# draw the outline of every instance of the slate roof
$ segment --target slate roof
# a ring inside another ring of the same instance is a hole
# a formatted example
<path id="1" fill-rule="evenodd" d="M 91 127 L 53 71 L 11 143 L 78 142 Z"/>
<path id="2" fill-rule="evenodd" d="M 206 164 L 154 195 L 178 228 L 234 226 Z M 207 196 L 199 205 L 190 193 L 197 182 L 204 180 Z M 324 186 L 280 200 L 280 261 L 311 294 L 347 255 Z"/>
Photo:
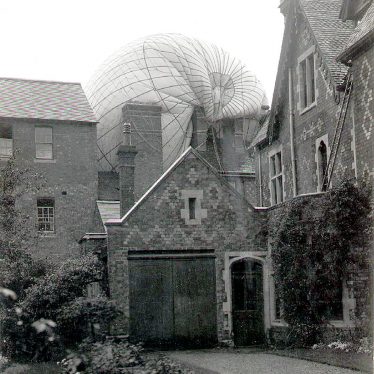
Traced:
<path id="1" fill-rule="evenodd" d="M 339 17 L 340 11 L 342 4 L 342 0 L 300 0 L 301 8 L 312 30 L 322 54 L 322 58 L 325 62 L 333 79 L 338 83 L 342 80 L 347 71 L 347 67 L 341 63 L 336 61 L 337 56 L 349 39 L 353 32 L 353 23 L 350 21 L 343 22 Z"/>
<path id="2" fill-rule="evenodd" d="M 251 147 L 253 147 L 261 143 L 267 139 L 269 126 L 270 121 L 270 117 L 268 114 L 267 118 L 262 125 L 258 131 L 250 146 Z"/>
<path id="3" fill-rule="evenodd" d="M 346 62 L 354 51 L 355 47 L 359 47 L 363 43 L 373 43 L 368 40 L 371 36 L 374 40 L 374 1 L 373 1 L 363 17 L 361 21 L 355 29 L 345 45 L 342 51 L 338 57 L 338 59 Z"/>
<path id="4" fill-rule="evenodd" d="M 255 162 L 253 157 L 247 156 L 246 158 L 240 166 L 238 171 L 241 173 L 248 173 L 252 174 L 255 173 L 255 169 L 254 164 Z"/>
<path id="5" fill-rule="evenodd" d="M 73 83 L 5 78 L 0 78 L 0 117 L 19 118 L 26 118 L 52 120 L 63 120 L 89 122 L 96 123 L 97 121 L 92 109 L 89 104 L 80 83 Z"/>
<path id="6" fill-rule="evenodd" d="M 97 205 L 101 219 L 104 225 L 106 221 L 110 219 L 120 219 L 120 202 L 118 201 L 97 201 Z"/>

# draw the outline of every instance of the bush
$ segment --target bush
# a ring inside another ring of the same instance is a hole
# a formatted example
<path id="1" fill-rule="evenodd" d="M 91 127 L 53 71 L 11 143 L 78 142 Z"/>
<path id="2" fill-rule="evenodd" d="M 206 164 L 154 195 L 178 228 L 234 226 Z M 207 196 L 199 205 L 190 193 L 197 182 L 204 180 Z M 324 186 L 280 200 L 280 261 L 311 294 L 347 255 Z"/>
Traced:
<path id="1" fill-rule="evenodd" d="M 140 365 L 144 363 L 142 356 L 140 354 L 142 350 L 142 345 L 133 345 L 127 342 L 108 340 L 104 342 L 91 342 L 87 341 L 81 344 L 78 351 L 69 355 L 61 363 L 65 373 L 74 373 L 82 371 L 88 374 L 107 374 L 114 373 L 124 368 L 136 366 Z"/>
<path id="2" fill-rule="evenodd" d="M 283 317 L 289 326 L 289 344 L 300 346 L 309 346 L 321 340 L 321 334 L 331 317 L 331 306 L 338 298 L 337 292 L 344 280 L 354 279 L 357 273 L 368 274 L 370 257 L 368 243 L 371 237 L 371 217 L 370 190 L 367 185 L 358 186 L 350 181 L 347 181 L 317 199 L 295 199 L 281 206 L 276 212 L 270 225 L 275 239 L 272 248 L 272 256 L 275 280 L 280 298 L 283 302 Z M 359 286 L 353 286 L 356 299 L 361 300 L 356 309 L 357 317 L 365 324 L 363 317 L 369 315 L 369 283 L 360 281 Z"/>
<path id="3" fill-rule="evenodd" d="M 76 344 L 89 335 L 95 336 L 106 333 L 106 327 L 110 321 L 119 315 L 113 303 L 103 297 L 86 299 L 84 295 L 88 284 L 100 280 L 102 273 L 102 265 L 93 255 L 86 255 L 77 259 L 69 260 L 51 272 L 37 279 L 34 284 L 26 289 L 22 298 L 12 306 L 8 307 L 2 319 L 4 339 L 1 344 L 1 349 L 7 357 L 37 361 L 42 360 L 48 360 L 64 353 L 65 348 Z"/>
<path id="4" fill-rule="evenodd" d="M 115 339 L 109 339 L 100 343 L 91 343 L 87 341 L 80 345 L 78 351 L 67 356 L 60 364 L 63 368 L 63 373 L 68 374 L 82 373 L 89 374 L 100 374 L 133 373 L 132 368 L 136 368 L 137 372 L 144 374 L 193 374 L 193 371 L 183 368 L 165 356 L 159 356 L 156 358 L 148 358 L 143 353 L 143 349 L 141 344 L 131 344 L 126 341 L 119 341 Z"/>

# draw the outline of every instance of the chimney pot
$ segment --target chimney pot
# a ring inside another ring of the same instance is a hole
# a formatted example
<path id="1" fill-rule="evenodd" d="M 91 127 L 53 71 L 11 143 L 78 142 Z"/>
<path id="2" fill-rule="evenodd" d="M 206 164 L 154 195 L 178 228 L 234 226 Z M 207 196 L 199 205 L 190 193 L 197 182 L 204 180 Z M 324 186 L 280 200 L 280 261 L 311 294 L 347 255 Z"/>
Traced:
<path id="1" fill-rule="evenodd" d="M 131 123 L 129 123 L 125 122 L 123 125 L 123 145 L 131 145 Z"/>

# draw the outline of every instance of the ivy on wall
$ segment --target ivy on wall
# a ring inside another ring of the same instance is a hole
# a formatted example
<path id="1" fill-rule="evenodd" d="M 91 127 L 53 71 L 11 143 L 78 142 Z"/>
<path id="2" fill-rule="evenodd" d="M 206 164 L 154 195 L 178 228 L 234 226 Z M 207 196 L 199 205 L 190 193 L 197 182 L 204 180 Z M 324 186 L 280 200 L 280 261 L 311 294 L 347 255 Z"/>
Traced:
<path id="1" fill-rule="evenodd" d="M 356 274 L 369 274 L 369 243 L 371 236 L 371 217 L 370 188 L 365 184 L 358 185 L 346 180 L 343 184 L 318 197 L 312 198 L 300 197 L 284 204 L 274 211 L 270 220 L 272 244 L 272 259 L 274 271 L 274 278 L 278 295 L 282 302 L 282 317 L 288 324 L 292 344 L 301 345 L 311 345 L 320 340 L 323 329 L 333 316 L 333 307 L 336 303 L 343 280 L 352 280 Z M 356 318 L 362 318 L 369 313 L 369 278 L 360 277 L 366 281 L 353 289 L 354 296 L 359 299 Z"/>

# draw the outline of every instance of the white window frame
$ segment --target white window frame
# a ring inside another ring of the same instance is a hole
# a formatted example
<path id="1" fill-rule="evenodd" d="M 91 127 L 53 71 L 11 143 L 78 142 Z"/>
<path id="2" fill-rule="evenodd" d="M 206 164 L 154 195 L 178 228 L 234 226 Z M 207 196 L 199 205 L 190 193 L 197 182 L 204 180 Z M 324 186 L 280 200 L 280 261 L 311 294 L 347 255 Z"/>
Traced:
<path id="1" fill-rule="evenodd" d="M 351 316 L 352 312 L 355 310 L 356 306 L 356 301 L 352 294 L 351 296 L 349 293 L 347 285 L 347 281 L 343 279 L 342 283 L 342 300 L 343 318 L 340 320 L 330 320 L 328 326 L 333 327 L 353 327 L 355 323 L 354 320 L 354 316 Z"/>
<path id="2" fill-rule="evenodd" d="M 298 108 L 300 115 L 308 111 L 312 108 L 316 106 L 317 102 L 318 91 L 317 86 L 317 73 L 316 60 L 315 46 L 312 46 L 299 57 L 297 61 L 298 63 L 297 67 L 298 77 Z M 306 74 L 305 72 L 306 80 L 305 78 L 306 96 L 306 102 L 305 107 L 303 104 L 304 100 L 303 95 L 305 94 L 302 70 L 302 65 L 305 61 Z M 313 69 L 311 69 L 310 63 L 310 59 L 311 55 L 313 62 Z M 313 74 L 313 87 L 311 87 L 311 74 Z M 314 100 L 312 100 L 313 94 L 314 92 Z"/>
<path id="3" fill-rule="evenodd" d="M 281 146 L 270 151 L 268 156 L 269 158 L 268 162 L 269 168 L 269 187 L 271 199 L 271 205 L 275 205 L 281 203 L 285 201 L 285 191 L 284 187 L 285 183 L 284 170 L 284 159 L 283 150 Z M 273 174 L 272 159 L 276 157 L 277 154 L 280 154 L 281 157 L 280 170 L 277 170 L 277 164 L 275 161 L 275 174 Z M 278 200 L 279 192 L 280 190 L 282 194 L 282 198 Z M 278 181 L 281 177 L 281 182 L 279 186 Z M 275 188 L 274 186 L 275 181 Z"/>
<path id="4" fill-rule="evenodd" d="M 5 160 L 11 158 L 13 155 L 13 137 L 12 130 L 11 126 L 2 124 L 0 130 L 0 161 L 1 159 Z"/>
<path id="5" fill-rule="evenodd" d="M 53 145 L 53 128 L 50 126 L 35 126 L 35 157 L 36 159 L 45 160 L 53 160 L 54 158 Z M 38 134 L 36 133 L 42 129 L 49 129 L 50 131 L 50 140 L 45 141 L 38 138 Z M 46 156 L 41 155 L 40 153 L 38 155 L 38 151 L 40 152 L 40 149 L 37 148 L 45 145 L 49 145 L 50 147 L 50 155 Z"/>
<path id="6" fill-rule="evenodd" d="M 54 199 L 50 198 L 38 198 L 37 203 L 37 212 L 38 232 L 41 233 L 54 233 L 55 231 L 55 203 Z M 51 205 L 40 205 L 40 204 L 43 200 L 46 201 L 51 201 Z M 50 229 L 49 230 L 43 229 L 41 229 L 40 225 L 50 225 Z"/>
<path id="7" fill-rule="evenodd" d="M 327 150 L 327 161 L 329 160 L 331 151 L 329 146 L 328 135 L 329 134 L 325 134 L 315 140 L 315 158 L 316 166 L 317 186 L 317 192 L 321 192 L 322 190 L 322 184 L 323 180 L 322 180 L 320 171 L 321 165 L 320 166 L 319 147 L 319 146 L 322 140 L 326 146 Z M 327 189 L 331 187 L 331 182 L 327 188 Z"/>

